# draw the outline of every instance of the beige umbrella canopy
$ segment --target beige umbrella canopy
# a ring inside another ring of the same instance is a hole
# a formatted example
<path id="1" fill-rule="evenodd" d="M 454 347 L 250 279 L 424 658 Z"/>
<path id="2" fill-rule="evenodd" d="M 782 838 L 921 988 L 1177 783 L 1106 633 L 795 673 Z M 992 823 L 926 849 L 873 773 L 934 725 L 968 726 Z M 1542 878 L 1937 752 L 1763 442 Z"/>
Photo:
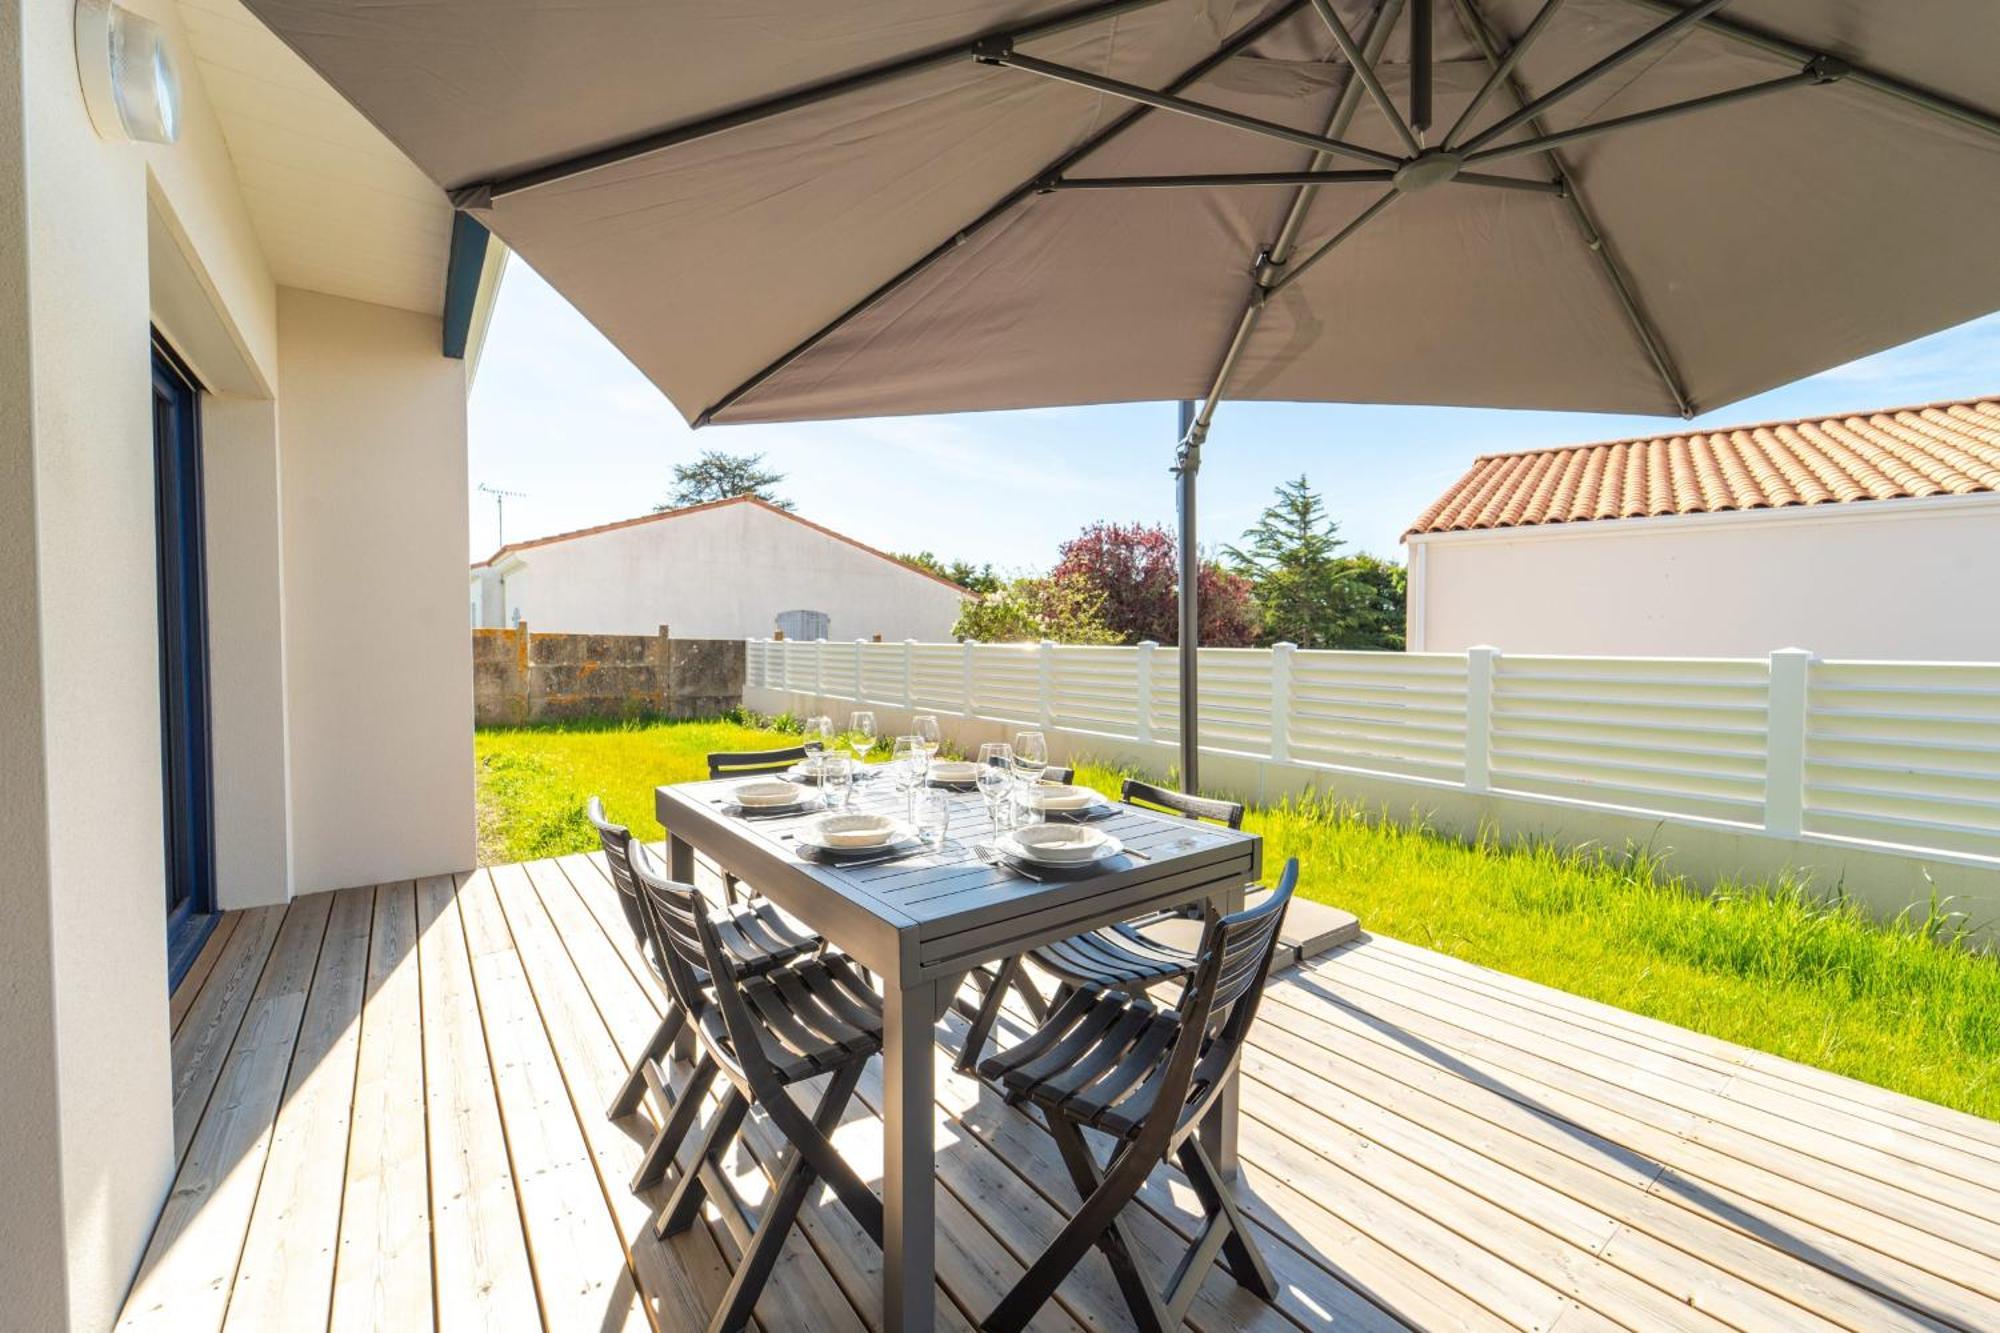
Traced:
<path id="1" fill-rule="evenodd" d="M 1182 450 L 1188 465 L 1220 398 L 1396 402 L 1691 414 L 2000 307 L 2000 6 L 1980 0 L 1091 0 L 678 0 L 674 3 L 248 0 L 249 5 L 441 185 L 563 292 L 697 424 L 1169 399 L 1203 400 Z"/>

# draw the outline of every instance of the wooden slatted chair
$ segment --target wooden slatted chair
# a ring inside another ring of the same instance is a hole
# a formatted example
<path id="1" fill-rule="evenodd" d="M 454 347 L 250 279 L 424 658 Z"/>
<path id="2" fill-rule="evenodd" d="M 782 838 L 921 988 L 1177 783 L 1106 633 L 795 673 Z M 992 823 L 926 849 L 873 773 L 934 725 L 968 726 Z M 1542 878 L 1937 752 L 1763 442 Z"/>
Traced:
<path id="1" fill-rule="evenodd" d="M 729 1333 L 745 1327 L 799 1210 L 816 1181 L 823 1180 L 878 1245 L 883 1235 L 883 1205 L 830 1143 L 868 1060 L 882 1048 L 882 1004 L 843 956 L 822 953 L 762 971 L 748 969 L 734 953 L 725 930 L 696 887 L 668 880 L 641 845 L 633 847 L 631 864 L 656 948 L 691 1020 L 701 1053 L 674 1113 L 677 1122 L 686 1108 L 700 1105 L 718 1075 L 729 1084 L 706 1130 L 694 1162 L 684 1170 L 654 1221 L 659 1238 L 686 1230 L 712 1197 L 742 1256 L 709 1326 L 711 1333 Z M 760 1107 L 788 1144 L 774 1170 L 775 1182 L 758 1216 L 751 1220 L 720 1166 L 752 1106 Z M 810 1115 L 790 1095 L 792 1085 L 823 1076 L 828 1080 Z"/>
<path id="2" fill-rule="evenodd" d="M 803 744 L 779 749 L 742 752 L 711 752 L 706 756 L 710 780 L 726 778 L 759 776 L 788 771 L 818 749 L 817 745 Z"/>
<path id="3" fill-rule="evenodd" d="M 1260 1002 L 1299 868 L 1291 859 L 1271 897 L 1250 910 L 1210 920 L 1204 931 L 1195 979 L 1178 1010 L 1161 1010 L 1143 998 L 1095 989 L 1076 990 L 1030 1038 L 981 1064 L 979 1073 L 1010 1095 L 1039 1107 L 1081 1197 L 1081 1205 L 1056 1238 L 980 1325 L 991 1333 L 1024 1329 L 1092 1246 L 1104 1250 L 1141 1333 L 1162 1333 L 1180 1327 L 1186 1310 L 1217 1258 L 1224 1258 L 1237 1282 L 1268 1301 L 1278 1290 L 1228 1187 L 1200 1140 L 1200 1128 L 1236 1068 Z M 1156 1165 L 1177 1159 L 1203 1208 L 1206 1225 L 1162 1291 L 1137 1262 L 1137 1249 L 1119 1219 Z M 1084 1130 L 1100 1131 L 1114 1141 L 1107 1161 L 1101 1168 Z"/>
<path id="4" fill-rule="evenodd" d="M 643 955 L 668 994 L 660 1023 L 634 1063 L 606 1115 L 614 1121 L 634 1112 L 650 1086 L 665 1100 L 665 1082 L 658 1067 L 686 1024 L 687 1012 L 677 997 L 646 921 L 645 910 L 630 864 L 631 849 L 637 846 L 626 827 L 609 822 L 601 799 L 592 795 L 586 804 L 586 815 L 596 828 L 623 914 Z M 766 970 L 819 950 L 824 941 L 802 930 L 763 899 L 725 909 L 721 929 L 747 969 Z M 667 1144 L 664 1133 L 653 1145 L 641 1167 L 641 1175 L 655 1173 L 636 1189 L 657 1180 L 658 1156 L 663 1151 L 669 1159 L 679 1148 L 679 1137 Z M 697 974 L 698 985 L 707 986 L 706 974 Z"/>
<path id="5" fill-rule="evenodd" d="M 1056 1005 L 1077 987 L 1119 988 L 1141 993 L 1151 986 L 1192 978 L 1197 956 L 1143 934 L 1141 927 L 1175 915 L 1201 916 L 1206 905 L 1196 904 L 1189 907 L 1156 912 L 1039 947 L 999 965 L 973 1018 L 956 1064 L 961 1071 L 970 1072 L 977 1063 L 1010 989 L 1017 991 L 1038 1019 L 1045 1008 L 1021 968 L 1028 959 L 1057 980 Z M 1128 778 L 1121 785 L 1121 801 L 1240 829 L 1246 809 L 1240 803 L 1189 795 Z"/>

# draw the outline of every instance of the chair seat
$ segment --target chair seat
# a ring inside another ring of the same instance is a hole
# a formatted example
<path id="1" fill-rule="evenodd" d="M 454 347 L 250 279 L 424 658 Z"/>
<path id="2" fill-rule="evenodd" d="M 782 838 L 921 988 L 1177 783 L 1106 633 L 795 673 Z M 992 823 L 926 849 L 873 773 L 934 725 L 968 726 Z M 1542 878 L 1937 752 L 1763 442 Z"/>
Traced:
<path id="1" fill-rule="evenodd" d="M 981 1062 L 979 1074 L 1043 1108 L 1048 1113 L 1127 1139 L 1137 1133 L 1155 1103 L 1181 1025 L 1177 1014 L 1126 995 L 1094 989 L 1076 991 L 1032 1037 Z"/>
<path id="2" fill-rule="evenodd" d="M 1107 988 L 1126 988 L 1190 977 L 1197 959 L 1186 951 L 1150 938 L 1131 924 L 1121 923 L 1035 948 L 1028 955 L 1040 966 L 1071 985 Z"/>
<path id="3" fill-rule="evenodd" d="M 710 920 L 722 942 L 745 974 L 760 974 L 817 951 L 823 942 L 818 936 L 805 930 L 764 898 L 735 903 L 711 913 Z"/>
<path id="4" fill-rule="evenodd" d="M 783 1081 L 791 1083 L 835 1070 L 881 1051 L 883 1018 L 880 999 L 841 957 L 808 957 L 740 979 L 737 989 L 759 1021 L 757 1034 L 764 1055 Z M 712 1047 L 734 1058 L 736 1050 L 720 1007 L 709 1003 L 698 1018 L 702 1033 Z"/>

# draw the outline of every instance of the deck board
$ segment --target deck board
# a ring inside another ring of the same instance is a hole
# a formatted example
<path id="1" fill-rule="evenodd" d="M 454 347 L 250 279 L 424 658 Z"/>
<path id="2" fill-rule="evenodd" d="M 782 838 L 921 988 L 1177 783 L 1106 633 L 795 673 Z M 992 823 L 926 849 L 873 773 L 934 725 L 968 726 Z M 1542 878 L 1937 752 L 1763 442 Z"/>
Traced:
<path id="1" fill-rule="evenodd" d="M 1366 936 L 1275 981 L 1245 1060 L 1242 1201 L 1283 1291 L 1269 1307 L 1213 1273 L 1188 1314 L 1196 1333 L 1314 1329 L 1975 1329 L 2000 1327 L 2000 1126 L 1396 942 Z M 628 1192 L 653 1112 L 613 1125 L 601 1111 L 660 1014 L 661 994 L 633 945 L 600 856 L 576 855 L 460 876 L 351 890 L 227 917 L 172 1004 L 178 1174 L 120 1327 L 267 1328 L 272 1318 L 335 1327 L 699 1330 L 727 1280 L 736 1245 L 714 1212 L 685 1235 L 656 1243 L 648 1219 L 666 1191 Z M 938 1049 L 940 1328 L 969 1330 L 1054 1234 L 1076 1203 L 1047 1134 L 976 1081 L 958 1077 Z M 806 1208 L 756 1316 L 763 1333 L 879 1330 L 879 1250 L 823 1190 Z M 1061 1290 L 1036 1327 L 1108 1333 L 1130 1326 L 1108 1267 L 1094 1254 Z M 1198 1220 L 1184 1180 L 1162 1168 L 1142 1193 L 1132 1232 L 1155 1261 L 1182 1246 Z M 872 1065 L 835 1140 L 867 1179 L 879 1178 L 881 1083 Z M 728 1167 L 751 1198 L 767 1188 L 780 1146 L 757 1118 Z M 1019 1035 L 1023 1015 L 1008 1013 L 1000 1039 Z M 950 1015 L 942 1036 L 954 1046 L 964 1023 Z"/>

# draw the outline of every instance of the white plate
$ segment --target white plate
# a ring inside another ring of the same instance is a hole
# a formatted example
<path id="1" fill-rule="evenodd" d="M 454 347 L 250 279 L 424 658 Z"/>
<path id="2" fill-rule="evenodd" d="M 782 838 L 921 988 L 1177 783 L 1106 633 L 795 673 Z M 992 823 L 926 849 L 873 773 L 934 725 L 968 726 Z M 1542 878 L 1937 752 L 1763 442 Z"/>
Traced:
<path id="1" fill-rule="evenodd" d="M 1036 850 L 1025 847 L 1010 832 L 999 837 L 994 845 L 1005 855 L 1037 866 L 1057 869 L 1086 867 L 1100 863 L 1124 852 L 1123 844 L 1116 838 L 1108 835 L 1089 857 L 1081 858 L 1048 859 Z"/>
<path id="2" fill-rule="evenodd" d="M 1030 803 L 1040 810 L 1069 814 L 1085 811 L 1106 803 L 1103 796 L 1091 788 L 1061 784 L 1043 784 L 1028 789 Z"/>
<path id="3" fill-rule="evenodd" d="M 968 761 L 943 760 L 930 763 L 928 773 L 929 779 L 934 782 L 956 785 L 970 785 L 977 781 L 978 764 Z"/>
<path id="4" fill-rule="evenodd" d="M 810 794 L 806 788 L 794 783 L 778 779 L 757 779 L 739 783 L 730 790 L 730 799 L 739 806 L 752 810 L 781 808 L 801 804 Z"/>
<path id="5" fill-rule="evenodd" d="M 882 841 L 863 844 L 828 842 L 820 826 L 827 819 L 840 819 L 850 816 L 827 816 L 820 820 L 813 820 L 796 832 L 794 840 L 798 846 L 832 856 L 863 856 L 883 853 L 914 840 L 917 835 L 914 829 L 900 821 L 888 820 L 889 832 Z"/>

